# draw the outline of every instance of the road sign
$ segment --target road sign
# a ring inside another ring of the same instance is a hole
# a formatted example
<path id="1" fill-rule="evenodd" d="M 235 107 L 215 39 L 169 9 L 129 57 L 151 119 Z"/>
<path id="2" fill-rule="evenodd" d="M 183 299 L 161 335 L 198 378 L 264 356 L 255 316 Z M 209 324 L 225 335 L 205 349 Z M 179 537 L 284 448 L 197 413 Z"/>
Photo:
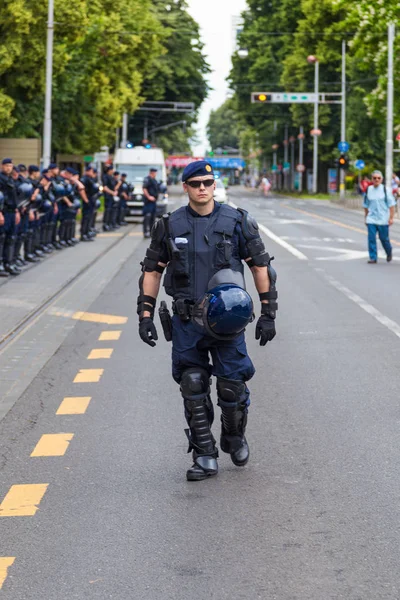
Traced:
<path id="1" fill-rule="evenodd" d="M 346 141 L 340 141 L 337 146 L 340 152 L 344 153 L 348 152 L 350 148 L 350 144 Z"/>
<path id="2" fill-rule="evenodd" d="M 101 162 L 106 162 L 109 158 L 109 153 L 107 152 L 98 152 L 100 153 L 95 153 L 94 158 L 94 162 L 98 163 Z"/>
<path id="3" fill-rule="evenodd" d="M 400 131 L 396 136 L 396 141 L 399 141 L 400 143 Z"/>
<path id="4" fill-rule="evenodd" d="M 278 170 L 278 166 L 277 165 L 273 165 L 272 168 L 272 172 L 276 172 Z"/>
<path id="5" fill-rule="evenodd" d="M 319 129 L 312 129 L 310 132 L 311 135 L 320 136 L 322 133 L 323 132 Z"/>
<path id="6" fill-rule="evenodd" d="M 252 92 L 251 97 L 252 103 L 258 102 L 273 103 L 315 103 L 319 99 L 318 94 L 312 93 L 281 93 L 259 92 Z"/>
<path id="7" fill-rule="evenodd" d="M 89 163 L 93 161 L 93 157 L 92 155 L 88 155 L 83 157 L 84 162 L 88 162 Z"/>
<path id="8" fill-rule="evenodd" d="M 283 168 L 285 171 L 290 169 L 290 164 L 289 162 L 284 162 L 283 167 Z"/>
<path id="9" fill-rule="evenodd" d="M 297 172 L 301 173 L 305 171 L 305 165 L 301 164 L 298 164 L 296 168 Z"/>
<path id="10" fill-rule="evenodd" d="M 358 170 L 363 170 L 365 167 L 365 162 L 363 160 L 359 159 L 360 160 L 356 160 L 355 164 L 355 168 Z"/>

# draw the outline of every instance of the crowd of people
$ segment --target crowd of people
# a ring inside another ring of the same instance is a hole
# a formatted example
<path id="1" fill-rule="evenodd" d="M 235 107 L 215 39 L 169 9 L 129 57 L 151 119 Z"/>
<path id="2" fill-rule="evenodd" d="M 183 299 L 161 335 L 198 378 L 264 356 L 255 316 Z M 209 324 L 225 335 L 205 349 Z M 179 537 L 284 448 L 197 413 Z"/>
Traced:
<path id="1" fill-rule="evenodd" d="M 4 158 L 1 163 L 0 180 L 0 277 L 18 276 L 26 264 L 38 262 L 46 255 L 56 250 L 74 246 L 79 242 L 93 242 L 97 234 L 96 221 L 102 191 L 96 167 L 88 165 L 83 176 L 71 166 L 61 170 L 56 163 L 50 163 L 47 168 L 41 170 L 37 165 L 14 165 L 11 158 Z M 128 224 L 125 219 L 126 203 L 129 192 L 129 187 L 124 174 L 120 177 L 118 172 L 114 172 L 110 169 L 110 183 L 113 201 L 106 206 L 103 223 L 103 231 L 109 231 Z M 76 234 L 77 217 L 81 214 L 79 239 Z"/>

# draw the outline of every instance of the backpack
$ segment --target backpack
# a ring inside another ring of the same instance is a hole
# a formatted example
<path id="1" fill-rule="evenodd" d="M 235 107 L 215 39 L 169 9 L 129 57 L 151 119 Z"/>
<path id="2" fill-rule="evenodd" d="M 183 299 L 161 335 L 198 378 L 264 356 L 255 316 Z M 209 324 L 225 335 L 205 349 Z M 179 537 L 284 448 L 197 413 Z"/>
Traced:
<path id="1" fill-rule="evenodd" d="M 390 207 L 388 205 L 387 192 L 385 184 L 383 187 L 384 187 L 385 202 L 388 208 Z M 365 193 L 365 199 L 369 201 L 368 194 L 369 187 L 372 187 L 370 186 L 369 185 Z"/>

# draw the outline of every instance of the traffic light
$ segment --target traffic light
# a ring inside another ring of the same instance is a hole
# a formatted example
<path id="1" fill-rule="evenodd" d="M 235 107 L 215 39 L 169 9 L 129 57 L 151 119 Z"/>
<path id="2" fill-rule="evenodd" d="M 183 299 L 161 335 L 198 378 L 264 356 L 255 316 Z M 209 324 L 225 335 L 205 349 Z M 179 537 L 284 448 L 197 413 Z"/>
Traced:
<path id="1" fill-rule="evenodd" d="M 338 165 L 339 169 L 347 169 L 349 165 L 349 160 L 347 156 L 343 153 L 342 153 L 339 158 L 338 161 Z"/>
<path id="2" fill-rule="evenodd" d="M 272 97 L 272 95 L 271 94 L 263 93 L 252 93 L 252 102 L 255 103 L 266 103 L 271 101 Z"/>

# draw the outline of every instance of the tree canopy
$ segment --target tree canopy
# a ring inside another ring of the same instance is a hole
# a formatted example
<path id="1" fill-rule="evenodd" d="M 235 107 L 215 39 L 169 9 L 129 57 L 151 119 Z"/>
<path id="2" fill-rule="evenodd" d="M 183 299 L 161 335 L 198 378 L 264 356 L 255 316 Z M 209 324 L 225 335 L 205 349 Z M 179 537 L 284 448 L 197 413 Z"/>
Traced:
<path id="1" fill-rule="evenodd" d="M 55 0 L 55 16 L 53 87 L 53 150 L 78 153 L 95 151 L 102 145 L 112 145 L 115 139 L 115 128 L 121 125 L 123 112 L 134 114 L 141 103 L 147 99 L 175 100 L 187 94 L 178 86 L 195 82 L 196 92 L 192 90 L 190 100 L 199 106 L 208 92 L 204 76 L 208 69 L 203 57 L 198 28 L 188 14 L 184 0 L 168 4 L 160 0 L 71 0 L 67 3 Z M 0 0 L 0 135 L 12 137 L 40 137 L 43 125 L 45 73 L 47 2 L 38 3 L 31 0 Z M 194 118 L 188 114 L 188 121 Z"/>
<path id="2" fill-rule="evenodd" d="M 233 148 L 238 148 L 239 144 L 238 125 L 236 121 L 236 113 L 233 100 L 228 98 L 218 109 L 211 111 L 207 127 L 207 134 L 211 149 L 228 147 Z"/>
<path id="3" fill-rule="evenodd" d="M 281 158 L 284 125 L 289 126 L 289 134 L 296 135 L 301 124 L 307 133 L 313 126 L 313 106 L 305 104 L 250 104 L 251 91 L 311 92 L 314 88 L 314 67 L 307 62 L 308 55 L 318 56 L 320 72 L 320 92 L 341 92 L 341 56 L 342 40 L 346 40 L 347 62 L 346 68 L 347 80 L 347 121 L 346 136 L 351 145 L 350 158 L 360 158 L 382 166 L 385 148 L 386 89 L 387 77 L 387 28 L 389 21 L 399 22 L 400 6 L 397 0 L 362 0 L 358 3 L 340 0 L 248 0 L 248 10 L 243 14 L 244 26 L 239 42 L 241 47 L 248 49 L 248 58 L 240 58 L 237 52 L 232 57 L 231 85 L 235 93 L 236 120 L 240 125 L 240 135 L 249 148 L 260 147 L 265 158 L 271 159 L 271 144 L 280 143 L 279 153 Z M 321 104 L 320 109 L 320 127 L 322 131 L 319 144 L 321 164 L 332 167 L 334 159 L 338 155 L 337 144 L 340 140 L 340 104 Z M 307 134 L 306 145 L 306 160 L 311 160 L 312 137 Z M 400 117 L 400 97 L 395 93 L 395 116 Z M 395 73 L 399 71 L 399 53 L 395 51 Z M 396 38 L 395 50 L 400 47 Z"/>

